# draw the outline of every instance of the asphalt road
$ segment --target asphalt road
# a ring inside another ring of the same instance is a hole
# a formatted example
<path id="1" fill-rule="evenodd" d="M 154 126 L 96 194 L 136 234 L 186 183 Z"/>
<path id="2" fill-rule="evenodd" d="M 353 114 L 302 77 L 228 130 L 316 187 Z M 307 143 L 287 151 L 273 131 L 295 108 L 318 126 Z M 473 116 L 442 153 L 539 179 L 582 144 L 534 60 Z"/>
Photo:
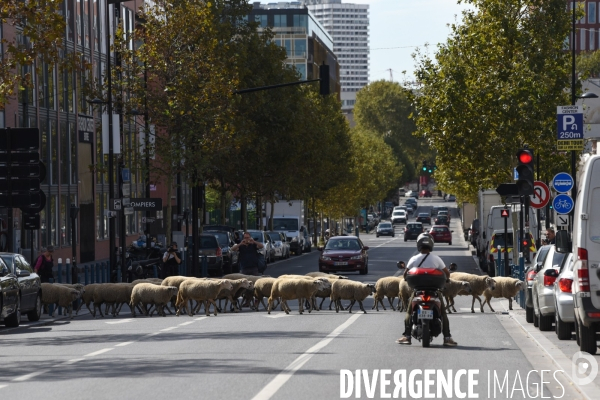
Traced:
<path id="1" fill-rule="evenodd" d="M 427 387 L 429 378 L 434 398 L 474 398 L 585 398 L 578 387 L 560 372 L 550 356 L 540 348 L 508 313 L 503 313 L 502 303 L 495 304 L 497 313 L 470 313 L 471 297 L 458 297 L 456 303 L 457 313 L 449 316 L 452 335 L 459 344 L 457 348 L 443 348 L 441 336 L 435 338 L 430 349 L 423 349 L 416 340 L 411 346 L 400 346 L 394 342 L 402 333 L 404 313 L 371 310 L 372 297 L 364 303 L 368 313 L 324 311 L 288 315 L 278 310 L 269 315 L 265 311 L 220 314 L 216 316 L 131 318 L 127 311 L 120 316 L 94 319 L 87 313 L 71 320 L 58 320 L 45 325 L 31 325 L 16 329 L 0 328 L 0 396 L 5 398 L 70 399 L 254 399 L 337 399 L 348 393 L 350 398 L 386 398 L 386 392 L 393 398 L 423 398 L 427 393 L 418 391 L 420 382 Z M 369 275 L 348 274 L 351 279 L 368 282 L 397 273 L 396 261 L 409 259 L 416 252 L 415 241 L 404 242 L 399 229 L 395 238 L 361 234 L 361 238 L 370 248 Z M 433 250 L 447 263 L 456 262 L 460 271 L 477 272 L 477 267 L 463 238 L 457 215 L 453 209 L 451 227 L 454 232 L 453 245 L 441 244 Z M 266 272 L 273 276 L 284 274 L 303 274 L 317 270 L 318 250 L 271 264 Z M 436 202 L 423 200 L 418 211 L 426 211 Z M 450 391 L 436 379 L 451 376 Z M 434 370 L 431 377 L 424 378 L 425 370 Z"/>

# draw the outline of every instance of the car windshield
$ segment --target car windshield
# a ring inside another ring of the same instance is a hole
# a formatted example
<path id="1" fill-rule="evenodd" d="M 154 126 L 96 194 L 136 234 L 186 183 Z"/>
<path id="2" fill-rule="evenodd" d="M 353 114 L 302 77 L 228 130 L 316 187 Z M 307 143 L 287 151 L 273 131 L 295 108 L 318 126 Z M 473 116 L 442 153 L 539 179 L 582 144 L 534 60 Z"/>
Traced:
<path id="1" fill-rule="evenodd" d="M 437 219 L 437 221 L 441 221 L 443 222 L 447 221 L 447 217 L 445 216 L 439 216 Z"/>
<path id="2" fill-rule="evenodd" d="M 345 239 L 339 238 L 341 239 L 330 239 L 327 243 L 325 247 L 326 250 L 360 250 L 361 248 L 360 244 L 359 244 L 358 240 L 354 239 Z"/>
<path id="3" fill-rule="evenodd" d="M 273 227 L 275 230 L 298 231 L 299 229 L 298 219 L 294 218 L 273 218 Z"/>
<path id="4" fill-rule="evenodd" d="M 417 216 L 422 217 L 429 217 L 429 215 L 425 213 L 419 213 L 419 215 Z"/>
<path id="5" fill-rule="evenodd" d="M 268 235 L 271 241 L 281 241 L 281 238 L 279 234 L 273 233 L 269 233 Z"/>
<path id="6" fill-rule="evenodd" d="M 448 228 L 444 227 L 435 227 L 431 230 L 433 230 L 433 232 L 442 233 L 446 233 L 448 232 Z"/>
<path id="7" fill-rule="evenodd" d="M 392 227 L 390 223 L 383 223 L 378 225 L 380 226 L 378 227 L 383 228 L 390 228 Z"/>
<path id="8" fill-rule="evenodd" d="M 505 241 L 504 237 L 504 233 L 498 233 L 494 235 L 493 241 L 493 245 L 496 247 L 500 246 L 504 248 Z M 507 244 L 506 242 L 507 247 L 513 247 L 513 237 L 512 233 L 508 233 L 508 239 Z"/>
<path id="9" fill-rule="evenodd" d="M 225 246 L 227 246 L 229 243 L 229 239 L 227 234 L 222 232 L 216 232 L 212 233 L 217 239 L 220 245 Z"/>
<path id="10" fill-rule="evenodd" d="M 216 236 L 210 235 L 201 235 L 199 239 L 200 239 L 200 248 L 203 249 L 214 249 L 218 247 L 219 247 Z M 193 244 L 192 236 L 188 236 L 188 245 L 192 246 Z"/>
<path id="11" fill-rule="evenodd" d="M 403 215 L 406 213 L 403 211 L 396 211 L 392 214 L 395 216 L 399 215 Z"/>
<path id="12" fill-rule="evenodd" d="M 422 229 L 422 225 L 420 224 L 408 224 L 407 227 L 409 229 Z"/>
<path id="13" fill-rule="evenodd" d="M 263 240 L 263 236 L 262 232 L 249 232 L 253 240 L 257 241 L 262 243 L 264 239 Z"/>
<path id="14" fill-rule="evenodd" d="M 14 273 L 12 266 L 13 264 L 13 257 L 9 255 L 2 255 L 0 257 L 4 262 L 7 266 L 10 272 L 13 273 Z M 1 264 L 0 266 L 1 268 Z"/>
<path id="15" fill-rule="evenodd" d="M 561 253 L 555 252 L 553 256 L 551 268 L 552 268 L 557 265 L 560 266 L 563 260 L 566 255 L 566 253 Z"/>

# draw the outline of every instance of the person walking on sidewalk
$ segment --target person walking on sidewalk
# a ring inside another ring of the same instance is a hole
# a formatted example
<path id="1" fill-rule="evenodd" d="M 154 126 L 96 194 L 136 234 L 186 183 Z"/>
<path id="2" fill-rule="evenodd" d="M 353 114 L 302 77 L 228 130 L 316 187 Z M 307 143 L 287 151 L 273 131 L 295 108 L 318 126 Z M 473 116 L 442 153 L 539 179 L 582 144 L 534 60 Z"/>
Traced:
<path id="1" fill-rule="evenodd" d="M 54 251 L 54 246 L 48 246 L 45 250 L 38 258 L 35 263 L 34 270 L 40 277 L 41 283 L 50 283 L 50 279 L 54 279 L 53 270 L 53 259 L 52 255 Z"/>

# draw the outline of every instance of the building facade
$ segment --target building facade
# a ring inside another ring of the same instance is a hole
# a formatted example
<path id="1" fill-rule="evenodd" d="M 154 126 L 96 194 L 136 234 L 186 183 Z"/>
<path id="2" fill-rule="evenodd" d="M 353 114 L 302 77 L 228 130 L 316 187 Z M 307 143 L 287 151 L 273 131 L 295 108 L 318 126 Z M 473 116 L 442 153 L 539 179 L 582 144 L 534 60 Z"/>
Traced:
<path id="1" fill-rule="evenodd" d="M 338 58 L 340 65 L 340 76 L 342 109 L 346 112 L 350 112 L 354 107 L 357 92 L 369 83 L 369 4 L 361 4 L 343 3 L 339 0 L 306 0 L 306 5 L 316 18 L 333 37 L 334 47 L 334 52 Z"/>
<path id="2" fill-rule="evenodd" d="M 319 75 L 319 65 L 324 63 L 330 66 L 330 93 L 337 93 L 339 99 L 341 90 L 340 83 L 340 65 L 334 51 L 334 44 L 331 36 L 311 13 L 306 6 L 299 2 L 284 2 L 264 4 L 255 2 L 249 18 L 259 23 L 261 27 L 270 27 L 275 35 L 273 40 L 278 44 L 286 49 L 287 55 L 286 64 L 292 66 L 299 72 L 302 80 L 318 79 Z"/>

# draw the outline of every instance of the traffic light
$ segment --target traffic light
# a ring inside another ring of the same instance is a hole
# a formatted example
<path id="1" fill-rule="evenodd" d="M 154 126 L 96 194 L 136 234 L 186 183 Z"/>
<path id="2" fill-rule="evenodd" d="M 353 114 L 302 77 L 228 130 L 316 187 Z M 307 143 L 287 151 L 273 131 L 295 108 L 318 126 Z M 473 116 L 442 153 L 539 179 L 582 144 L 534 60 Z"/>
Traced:
<path id="1" fill-rule="evenodd" d="M 423 161 L 423 165 L 422 169 L 423 171 L 427 171 L 427 161 L 425 160 Z"/>
<path id="2" fill-rule="evenodd" d="M 519 196 L 526 196 L 534 194 L 534 155 L 533 150 L 526 148 L 518 150 L 517 155 L 518 164 L 516 168 L 518 175 L 518 179 L 516 183 Z"/>
<path id="3" fill-rule="evenodd" d="M 319 66 L 320 91 L 321 96 L 326 96 L 330 94 L 330 80 L 329 65 L 325 65 L 323 62 L 323 64 Z"/>

